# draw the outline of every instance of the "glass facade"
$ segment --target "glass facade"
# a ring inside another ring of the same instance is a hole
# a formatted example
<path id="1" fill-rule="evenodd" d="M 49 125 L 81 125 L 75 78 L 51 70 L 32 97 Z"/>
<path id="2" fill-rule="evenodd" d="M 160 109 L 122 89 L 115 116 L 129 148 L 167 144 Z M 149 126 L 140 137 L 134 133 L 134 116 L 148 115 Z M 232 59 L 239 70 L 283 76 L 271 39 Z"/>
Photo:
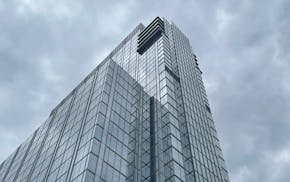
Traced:
<path id="1" fill-rule="evenodd" d="M 207 99 L 196 57 L 193 53 L 188 39 L 174 24 L 158 17 L 145 28 L 141 23 L 57 106 L 53 109 L 47 120 L 14 152 L 0 165 L 0 181 L 31 181 L 35 182 L 44 181 L 80 181 L 93 182 L 130 181 L 135 182 L 151 181 L 155 182 L 159 181 L 220 182 L 228 182 L 229 180 L 211 113 Z"/>

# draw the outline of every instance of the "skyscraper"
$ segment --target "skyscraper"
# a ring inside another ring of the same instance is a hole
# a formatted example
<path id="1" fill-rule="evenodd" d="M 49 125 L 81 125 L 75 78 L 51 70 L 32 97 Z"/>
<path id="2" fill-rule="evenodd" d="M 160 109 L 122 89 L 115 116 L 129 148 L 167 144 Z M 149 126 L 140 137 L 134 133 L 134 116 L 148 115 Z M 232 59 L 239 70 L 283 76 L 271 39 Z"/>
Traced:
<path id="1" fill-rule="evenodd" d="M 74 89 L 51 112 L 47 120 L 21 145 L 0 165 L 0 181 L 84 181 L 88 182 L 95 181 L 137 181 L 156 181 L 223 182 L 229 182 L 228 176 L 202 80 L 196 57 L 193 53 L 188 39 L 174 24 L 158 17 L 145 28 L 141 23 Z"/>

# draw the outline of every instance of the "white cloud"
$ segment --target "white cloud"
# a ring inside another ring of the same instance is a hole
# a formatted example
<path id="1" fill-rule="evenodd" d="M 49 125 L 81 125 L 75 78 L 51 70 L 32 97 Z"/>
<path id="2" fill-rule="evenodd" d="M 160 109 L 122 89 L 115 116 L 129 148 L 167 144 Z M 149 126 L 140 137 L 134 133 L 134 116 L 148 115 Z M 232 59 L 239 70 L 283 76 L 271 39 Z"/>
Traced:
<path id="1" fill-rule="evenodd" d="M 246 166 L 242 166 L 238 168 L 238 170 L 237 174 L 233 175 L 232 182 L 244 182 L 248 180 L 246 179 L 250 178 L 248 177 L 252 175 L 250 169 Z"/>
<path id="2" fill-rule="evenodd" d="M 54 82 L 54 84 L 59 84 L 59 82 L 60 82 L 62 78 L 55 72 L 52 65 L 54 63 L 47 57 L 42 57 L 39 61 L 40 70 L 39 70 L 42 75 L 43 73 L 43 76 L 45 80 L 45 81 Z"/>
<path id="3" fill-rule="evenodd" d="M 271 156 L 273 157 L 273 161 L 280 164 L 283 163 L 290 163 L 290 148 L 286 148 L 280 151 L 275 155 Z"/>
<path id="4" fill-rule="evenodd" d="M 229 12 L 228 12 L 224 9 L 219 9 L 216 11 L 216 15 L 217 25 L 218 23 L 217 28 L 217 32 L 212 32 L 213 35 L 214 33 L 213 37 L 217 37 L 214 35 L 223 35 L 225 34 L 228 27 L 231 26 L 231 21 L 233 21 L 234 17 L 234 15 Z"/>

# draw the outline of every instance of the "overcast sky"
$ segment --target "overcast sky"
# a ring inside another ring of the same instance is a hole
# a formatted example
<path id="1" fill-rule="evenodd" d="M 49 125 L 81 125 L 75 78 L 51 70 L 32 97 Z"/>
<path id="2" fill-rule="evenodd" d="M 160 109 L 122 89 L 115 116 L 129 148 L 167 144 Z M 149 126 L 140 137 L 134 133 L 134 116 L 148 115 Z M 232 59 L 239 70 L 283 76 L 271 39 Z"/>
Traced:
<path id="1" fill-rule="evenodd" d="M 290 3 L 283 0 L 211 1 L 159 1 L 118 1 L 104 4 L 98 1 L 84 0 L 80 1 L 68 0 L 59 1 L 51 0 L 0 0 L 0 163 L 13 151 L 47 118 L 51 110 L 140 22 L 147 24 L 157 16 L 165 17 L 174 22 L 189 38 L 202 70 L 205 84 L 231 181 L 236 182 L 254 182 L 263 181 L 288 182 L 290 178 L 290 38 Z"/>

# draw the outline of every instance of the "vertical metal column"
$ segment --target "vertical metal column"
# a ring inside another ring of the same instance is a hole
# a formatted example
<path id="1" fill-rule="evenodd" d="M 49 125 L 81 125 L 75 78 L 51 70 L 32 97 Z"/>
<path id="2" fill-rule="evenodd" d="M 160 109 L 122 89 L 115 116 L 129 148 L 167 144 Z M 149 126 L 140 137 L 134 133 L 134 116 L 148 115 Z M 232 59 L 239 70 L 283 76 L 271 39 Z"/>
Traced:
<path id="1" fill-rule="evenodd" d="M 106 147 L 104 143 L 102 143 L 103 141 L 106 142 L 107 138 L 108 128 L 110 120 L 110 115 L 107 115 L 111 113 L 112 106 L 114 94 L 115 88 L 115 84 L 117 77 L 118 67 L 116 66 L 117 62 L 116 64 L 110 57 L 110 62 L 108 66 L 109 67 L 111 63 L 113 66 L 113 76 L 112 83 L 109 96 L 110 95 L 109 99 L 108 104 L 106 115 L 105 124 L 104 126 L 102 140 L 100 148 L 98 163 L 95 175 L 95 181 L 98 181 L 96 177 L 101 174 L 102 166 L 102 161 L 99 159 L 103 159 L 105 150 L 105 146 Z"/>
<path id="2" fill-rule="evenodd" d="M 17 149 L 17 150 L 10 163 L 8 168 L 7 169 L 7 170 L 2 180 L 3 180 L 3 182 L 5 181 L 5 179 L 7 176 L 13 163 L 15 159 L 18 154 L 19 150 L 21 147 L 20 145 Z"/>
<path id="3" fill-rule="evenodd" d="M 73 106 L 76 95 L 76 90 L 74 90 L 73 94 L 72 98 L 73 97 L 70 103 L 69 107 L 67 111 L 66 116 L 63 122 L 65 123 L 63 124 L 58 138 L 56 143 L 56 147 L 55 147 L 53 152 L 52 157 L 49 162 L 49 163 L 45 176 L 44 181 L 47 181 L 52 167 L 52 165 L 54 161 L 60 144 L 61 140 L 62 136 L 63 138 L 63 133 L 67 124 L 67 122 L 71 112 L 71 110 Z"/>
<path id="4" fill-rule="evenodd" d="M 32 139 L 31 139 L 28 147 L 21 161 L 17 170 L 13 179 L 13 181 L 17 181 L 16 180 L 21 169 L 26 158 L 28 154 L 28 152 L 29 152 L 34 140 L 37 133 L 39 129 L 39 127 L 34 133 Z"/>
<path id="5" fill-rule="evenodd" d="M 50 130 L 53 124 L 56 114 L 55 112 L 51 113 L 53 114 L 52 118 L 50 122 L 47 131 L 46 129 L 45 137 L 44 137 L 42 142 L 41 143 L 40 147 L 37 153 L 37 155 L 34 162 L 33 163 L 30 171 L 27 177 L 27 180 L 25 181 L 29 182 L 31 177 L 33 173 L 37 162 L 39 158 L 47 138 Z M 73 98 L 70 102 L 70 108 L 73 102 Z M 69 111 L 70 110 L 66 111 L 69 112 Z"/>
<path id="6" fill-rule="evenodd" d="M 151 180 L 152 182 L 156 182 L 156 160 L 155 139 L 155 108 L 154 97 L 150 97 L 150 170 Z"/>
<path id="7" fill-rule="evenodd" d="M 68 173 L 66 177 L 66 181 L 70 181 L 71 180 L 71 176 L 73 171 L 73 169 L 77 154 L 81 139 L 82 135 L 85 125 L 85 123 L 87 115 L 91 101 L 92 96 L 95 85 L 97 75 L 95 72 L 94 77 L 92 83 L 91 83 L 92 85 L 89 92 L 90 92 L 89 95 L 88 100 L 86 104 L 85 110 L 81 125 L 81 128 L 78 134 L 78 136 L 74 150 L 71 162 L 70 163 L 69 169 Z"/>

